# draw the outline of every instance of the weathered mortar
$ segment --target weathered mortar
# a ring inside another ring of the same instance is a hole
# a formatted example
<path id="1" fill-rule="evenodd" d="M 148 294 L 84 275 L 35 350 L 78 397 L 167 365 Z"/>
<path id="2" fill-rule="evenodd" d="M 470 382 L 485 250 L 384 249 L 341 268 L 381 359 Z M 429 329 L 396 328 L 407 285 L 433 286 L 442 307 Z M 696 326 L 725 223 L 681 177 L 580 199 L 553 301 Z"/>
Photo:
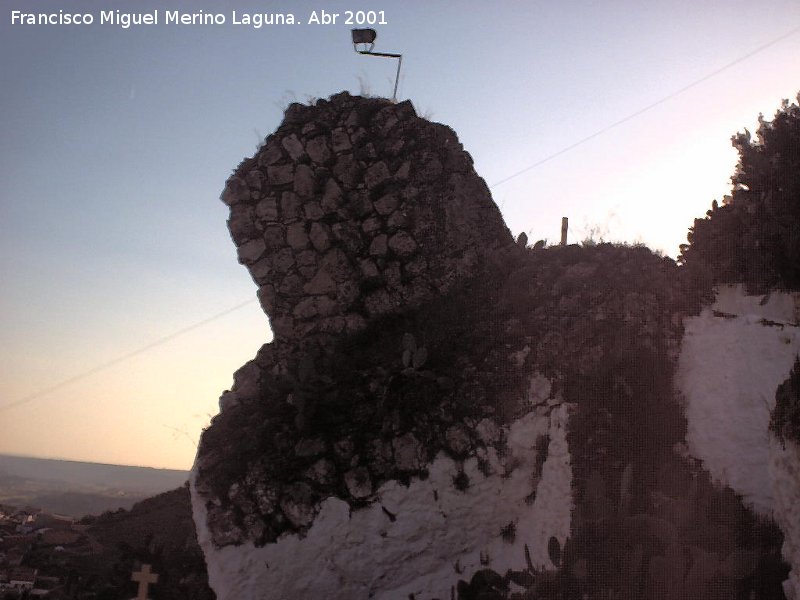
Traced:
<path id="1" fill-rule="evenodd" d="M 221 198 L 232 208 L 228 225 L 240 257 L 259 286 L 259 297 L 277 338 L 298 339 L 317 334 L 337 334 L 361 330 L 372 317 L 410 309 L 448 291 L 456 281 L 473 275 L 482 254 L 513 242 L 484 182 L 475 174 L 472 163 L 450 128 L 417 117 L 410 102 L 393 104 L 385 100 L 357 98 L 343 92 L 313 106 L 290 105 L 283 123 L 252 159 L 244 161 L 228 181 Z"/>

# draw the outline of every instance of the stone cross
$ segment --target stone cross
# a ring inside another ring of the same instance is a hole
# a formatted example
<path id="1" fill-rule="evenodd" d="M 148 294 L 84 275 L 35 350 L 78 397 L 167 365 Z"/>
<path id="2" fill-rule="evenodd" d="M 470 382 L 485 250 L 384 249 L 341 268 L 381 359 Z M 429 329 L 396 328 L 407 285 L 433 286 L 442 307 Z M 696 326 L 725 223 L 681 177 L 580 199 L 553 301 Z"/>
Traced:
<path id="1" fill-rule="evenodd" d="M 142 571 L 132 573 L 131 580 L 139 583 L 138 592 L 136 600 L 147 600 L 147 595 L 149 584 L 155 584 L 158 580 L 158 575 L 150 571 L 151 565 L 147 564 L 143 564 L 141 570 Z"/>

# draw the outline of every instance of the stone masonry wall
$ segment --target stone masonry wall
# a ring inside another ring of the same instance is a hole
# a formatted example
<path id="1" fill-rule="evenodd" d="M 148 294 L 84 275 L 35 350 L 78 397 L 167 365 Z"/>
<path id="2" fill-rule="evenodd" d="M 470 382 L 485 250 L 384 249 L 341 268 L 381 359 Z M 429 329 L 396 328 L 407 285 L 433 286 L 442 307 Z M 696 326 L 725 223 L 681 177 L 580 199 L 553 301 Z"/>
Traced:
<path id="1" fill-rule="evenodd" d="M 486 445 L 481 436 L 464 434 L 496 409 L 484 401 L 490 394 L 486 366 L 466 373 L 453 345 L 454 329 L 431 330 L 427 324 L 461 321 L 461 337 L 489 338 L 474 325 L 494 302 L 468 288 L 501 256 L 523 251 L 513 241 L 486 186 L 451 129 L 417 117 L 411 103 L 353 97 L 344 92 L 310 106 L 294 104 L 287 109 L 284 121 L 253 158 L 243 161 L 227 183 L 221 199 L 230 206 L 229 228 L 241 261 L 259 285 L 259 297 L 273 327 L 274 340 L 234 374 L 234 386 L 220 397 L 221 412 L 204 434 L 195 466 L 196 488 L 209 503 L 208 522 L 216 546 L 273 543 L 283 532 L 306 532 L 325 497 L 337 496 L 356 506 L 373 501 L 372 492 L 384 482 L 421 474 L 427 461 L 444 448 L 459 460 Z M 523 365 L 518 364 L 517 380 L 522 381 Z M 492 364 L 506 361 L 492 354 Z M 487 443 L 503 446 L 501 438 Z"/>
<path id="2" fill-rule="evenodd" d="M 480 254 L 512 241 L 484 182 L 473 172 L 472 163 L 450 128 L 418 118 L 410 102 L 392 104 L 386 100 L 355 98 L 344 92 L 313 106 L 291 105 L 280 128 L 272 134 L 254 157 L 243 162 L 228 181 L 221 198 L 232 208 L 228 224 L 241 261 L 259 286 L 259 297 L 277 338 L 299 339 L 314 334 L 335 334 L 358 331 L 372 317 L 410 308 L 450 289 L 455 281 L 474 273 Z"/>

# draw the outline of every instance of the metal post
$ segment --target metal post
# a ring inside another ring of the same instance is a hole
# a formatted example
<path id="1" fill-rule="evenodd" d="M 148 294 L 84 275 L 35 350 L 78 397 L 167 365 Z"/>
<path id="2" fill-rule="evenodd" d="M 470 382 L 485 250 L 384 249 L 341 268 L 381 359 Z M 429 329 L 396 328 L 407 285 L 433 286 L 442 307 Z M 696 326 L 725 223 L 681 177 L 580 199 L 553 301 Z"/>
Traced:
<path id="1" fill-rule="evenodd" d="M 397 90 L 399 82 L 399 78 L 402 62 L 402 55 L 398 55 L 398 63 L 396 75 L 396 79 L 394 88 L 393 93 L 393 99 L 392 97 L 393 102 L 396 102 L 397 94 Z"/>
<path id="2" fill-rule="evenodd" d="M 398 58 L 398 64 L 395 83 L 394 88 L 393 96 L 392 100 L 396 102 L 396 97 L 399 80 L 400 71 L 402 62 L 402 54 L 387 53 L 383 53 L 359 50 L 356 50 L 357 53 L 365 55 L 383 57 Z"/>
<path id="3" fill-rule="evenodd" d="M 568 217 L 562 217 L 561 234 L 561 238 L 560 245 L 566 245 L 567 243 L 568 221 Z"/>
<path id="4" fill-rule="evenodd" d="M 374 56 L 394 58 L 398 58 L 398 63 L 392 101 L 396 103 L 397 95 L 397 90 L 399 82 L 399 78 L 402 62 L 402 54 L 390 53 L 372 52 L 377 34 L 374 29 L 353 29 L 351 32 L 355 51 L 360 54 Z M 368 45 L 368 49 L 364 50 L 357 49 L 359 44 Z"/>

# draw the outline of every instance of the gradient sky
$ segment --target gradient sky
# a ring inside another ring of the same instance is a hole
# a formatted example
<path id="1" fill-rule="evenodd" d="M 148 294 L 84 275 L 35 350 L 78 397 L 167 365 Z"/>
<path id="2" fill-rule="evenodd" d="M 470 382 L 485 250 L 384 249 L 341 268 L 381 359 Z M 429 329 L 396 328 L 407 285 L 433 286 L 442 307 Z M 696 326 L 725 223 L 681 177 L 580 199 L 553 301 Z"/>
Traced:
<path id="1" fill-rule="evenodd" d="M 66 385 L 58 385 L 256 297 L 256 287 L 238 261 L 225 224 L 228 209 L 217 199 L 228 175 L 280 122 L 285 104 L 348 91 L 391 96 L 395 62 L 355 55 L 346 24 L 249 27 L 230 23 L 231 12 L 292 12 L 304 21 L 313 9 L 339 13 L 365 7 L 336 1 L 70 1 L 0 0 L 0 452 L 171 468 L 190 468 L 200 430 L 217 410 L 218 395 L 232 384 L 232 373 L 271 338 L 268 322 L 255 301 L 186 333 Z M 388 24 L 378 27 L 377 51 L 404 53 L 399 98 L 412 100 L 418 112 L 454 128 L 492 190 L 512 232 L 557 241 L 562 216 L 570 217 L 570 242 L 594 236 L 643 243 L 674 257 L 693 219 L 728 192 L 737 157 L 729 137 L 746 126 L 753 131 L 759 111 L 772 116 L 783 98 L 795 98 L 800 86 L 800 4 L 795 0 L 738 1 L 606 2 L 386 1 L 369 3 L 368 9 L 384 11 Z M 98 24 L 100 10 L 147 11 L 155 9 L 225 13 L 228 25 L 119 27 Z M 11 11 L 50 12 L 93 12 L 96 23 L 90 26 L 11 26 Z M 500 185 L 494 184 L 666 98 L 655 107 Z M 721 68 L 782 37 L 779 41 L 718 73 Z M 708 76 L 705 80 L 673 98 L 675 92 Z"/>

